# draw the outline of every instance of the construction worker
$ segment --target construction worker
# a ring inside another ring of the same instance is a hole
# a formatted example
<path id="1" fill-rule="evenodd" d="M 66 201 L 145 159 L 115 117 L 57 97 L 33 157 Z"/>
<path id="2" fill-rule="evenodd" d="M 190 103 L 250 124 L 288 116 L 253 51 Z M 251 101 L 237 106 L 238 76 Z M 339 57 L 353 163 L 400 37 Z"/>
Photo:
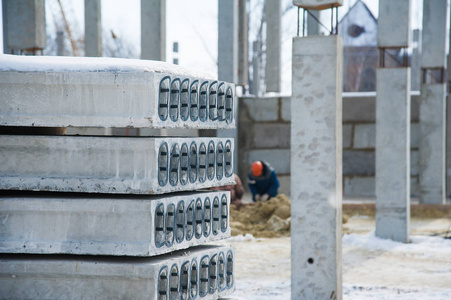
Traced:
<path id="1" fill-rule="evenodd" d="M 278 194 L 279 182 L 276 174 L 274 169 L 266 162 L 262 161 L 255 161 L 252 165 L 248 175 L 248 185 L 252 194 L 252 199 L 254 202 L 259 201 L 266 201 Z"/>

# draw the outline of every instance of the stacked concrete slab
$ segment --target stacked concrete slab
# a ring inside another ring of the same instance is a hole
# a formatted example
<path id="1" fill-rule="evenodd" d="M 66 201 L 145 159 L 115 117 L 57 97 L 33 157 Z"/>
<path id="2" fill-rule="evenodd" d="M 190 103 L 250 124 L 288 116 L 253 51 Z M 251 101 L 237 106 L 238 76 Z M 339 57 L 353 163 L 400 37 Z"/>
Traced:
<path id="1" fill-rule="evenodd" d="M 7 298 L 58 299 L 62 297 L 106 299 L 121 298 L 152 299 L 211 299 L 230 294 L 234 289 L 234 249 L 227 246 L 202 246 L 206 243 L 230 237 L 229 216 L 230 192 L 214 191 L 214 187 L 233 184 L 233 162 L 234 140 L 228 138 L 83 136 L 41 135 L 1 135 L 0 200 L 0 295 Z M 0 58 L 0 101 L 3 132 L 34 132 L 32 127 L 47 128 L 74 126 L 80 128 L 94 127 L 161 128 L 234 128 L 234 85 L 219 81 L 207 74 L 202 76 L 174 66 L 147 61 L 83 58 L 51 58 L 39 57 L 4 57 Z"/>

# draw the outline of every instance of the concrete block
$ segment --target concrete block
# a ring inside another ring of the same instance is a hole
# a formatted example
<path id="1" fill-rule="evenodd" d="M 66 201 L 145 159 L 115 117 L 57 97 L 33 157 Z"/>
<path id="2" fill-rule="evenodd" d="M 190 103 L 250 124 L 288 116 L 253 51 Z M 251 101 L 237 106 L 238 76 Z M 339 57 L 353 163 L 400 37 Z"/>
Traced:
<path id="1" fill-rule="evenodd" d="M 342 95 L 342 63 L 343 47 L 341 36 L 326 36 L 318 36 L 293 39 L 292 89 L 293 89 L 291 108 L 292 113 L 291 132 L 291 242 L 291 295 L 292 299 L 342 299 L 341 247 L 342 233 Z M 309 71 L 312 76 L 305 76 Z"/>
<path id="2" fill-rule="evenodd" d="M 291 121 L 291 97 L 281 97 L 281 113 L 282 121 Z"/>
<path id="3" fill-rule="evenodd" d="M 246 161 L 250 163 L 257 160 L 262 160 L 268 162 L 275 170 L 277 174 L 290 174 L 290 149 L 279 149 L 265 150 L 253 150 L 249 151 L 248 156 Z"/>
<path id="4" fill-rule="evenodd" d="M 431 68 L 446 67 L 446 49 L 448 41 L 448 36 L 446 28 L 449 23 L 449 13 L 448 0 L 431 0 L 427 1 L 423 1 L 423 15 L 422 38 L 421 61 L 421 68 Z"/>
<path id="5" fill-rule="evenodd" d="M 148 138 L 65 136 L 40 136 L 0 135 L 0 189 L 11 190 L 20 190 L 128 194 L 156 194 L 205 188 L 226 185 L 234 183 L 232 154 L 234 150 L 233 140 L 216 138 Z"/>
<path id="6" fill-rule="evenodd" d="M 343 148 L 350 148 L 352 145 L 352 137 L 353 125 L 349 124 L 344 124 L 343 127 Z"/>
<path id="7" fill-rule="evenodd" d="M 419 146 L 419 130 L 420 132 L 419 124 L 417 123 L 411 123 L 410 138 L 411 145 L 409 146 L 412 148 L 418 148 Z"/>
<path id="8" fill-rule="evenodd" d="M 246 107 L 248 112 L 251 119 L 257 122 L 270 121 L 278 121 L 278 98 L 244 98 L 242 101 Z"/>
<path id="9" fill-rule="evenodd" d="M 166 0 L 141 0 L 141 59 L 162 61 L 166 61 Z"/>
<path id="10" fill-rule="evenodd" d="M 376 132 L 375 131 L 375 124 L 357 124 L 355 125 L 354 134 L 354 148 L 359 149 L 367 149 L 369 148 L 374 149 L 375 147 Z"/>
<path id="11" fill-rule="evenodd" d="M 417 150 L 411 150 L 410 153 L 410 175 L 413 176 L 418 176 L 419 174 L 419 151 Z"/>
<path id="12" fill-rule="evenodd" d="M 379 0 L 379 11 L 377 35 L 377 43 L 378 47 L 410 47 L 410 36 L 411 20 L 410 16 L 411 6 L 411 0 Z"/>
<path id="13" fill-rule="evenodd" d="M 255 148 L 290 148 L 290 124 L 270 123 L 258 123 L 254 125 L 254 136 L 253 138 Z"/>
<path id="14" fill-rule="evenodd" d="M 390 239 L 401 242 L 409 242 L 410 201 L 410 99 L 410 68 L 379 68 L 377 72 L 377 80 L 376 135 L 376 236 L 383 238 Z"/>
<path id="15" fill-rule="evenodd" d="M 278 175 L 279 184 L 279 191 L 278 189 L 279 194 L 282 193 L 287 195 L 288 196 L 292 195 L 291 194 L 291 188 L 290 190 L 291 184 L 291 176 L 287 175 Z"/>
<path id="16" fill-rule="evenodd" d="M 65 298 L 76 299 L 214 299 L 230 294 L 235 290 L 235 250 L 229 246 L 202 246 L 185 251 L 181 251 L 153 258 L 112 257 L 102 256 L 36 255 L 0 254 L 0 294 L 2 298 L 13 299 L 60 299 Z"/>
<path id="17" fill-rule="evenodd" d="M 420 110 L 420 128 L 419 167 L 420 202 L 430 204 L 445 204 L 446 182 L 445 184 L 446 152 L 446 84 L 423 84 L 422 87 Z"/>
<path id="18" fill-rule="evenodd" d="M 41 194 L 9 194 L 0 196 L 0 205 L 2 209 L 0 216 L 0 253 L 102 255 L 127 256 L 154 256 L 230 237 L 229 216 L 230 192 L 199 192 L 164 196 L 150 196 L 135 198 L 98 196 Z"/>
<path id="19" fill-rule="evenodd" d="M 96 57 L 102 57 L 102 37 L 101 14 L 101 0 L 84 0 L 85 24 L 85 56 Z"/>
<path id="20" fill-rule="evenodd" d="M 343 123 L 352 122 L 375 122 L 375 93 L 374 95 L 360 96 L 359 97 L 353 96 L 343 96 Z"/>
<path id="21" fill-rule="evenodd" d="M 411 176 L 410 183 L 410 193 L 411 197 L 419 197 L 419 180 L 418 176 Z"/>
<path id="22" fill-rule="evenodd" d="M 354 175 L 373 176 L 375 173 L 375 151 L 360 151 L 344 150 L 343 153 L 343 175 Z"/>
<path id="23" fill-rule="evenodd" d="M 40 57 L 6 56 L 0 63 L 0 126 L 86 127 L 185 128 L 235 128 L 235 88 L 233 84 L 215 80 L 196 77 L 197 73 L 188 71 L 180 67 L 169 64 L 137 60 L 102 58 Z"/>
<path id="24" fill-rule="evenodd" d="M 281 92 L 281 51 L 282 21 L 281 23 L 282 15 L 282 7 L 281 0 L 267 0 L 265 3 L 266 36 L 266 54 L 265 77 L 266 92 Z"/>
<path id="25" fill-rule="evenodd" d="M 6 31 L 4 37 L 6 41 L 6 47 L 11 49 L 32 50 L 43 49 L 46 45 L 46 33 L 45 10 L 45 0 L 4 0 L 6 12 L 5 13 L 6 17 L 5 22 Z"/>
<path id="26" fill-rule="evenodd" d="M 343 5 L 343 0 L 293 0 L 293 5 L 303 8 L 308 9 L 318 10 L 327 9 L 331 8 L 331 6 L 337 7 Z"/>
<path id="27" fill-rule="evenodd" d="M 218 79 L 236 83 L 238 80 L 238 0 L 230 0 L 226 1 L 218 1 Z"/>
<path id="28" fill-rule="evenodd" d="M 372 177 L 346 176 L 344 179 L 344 195 L 347 196 L 370 197 L 375 197 L 375 177 L 371 176 Z"/>

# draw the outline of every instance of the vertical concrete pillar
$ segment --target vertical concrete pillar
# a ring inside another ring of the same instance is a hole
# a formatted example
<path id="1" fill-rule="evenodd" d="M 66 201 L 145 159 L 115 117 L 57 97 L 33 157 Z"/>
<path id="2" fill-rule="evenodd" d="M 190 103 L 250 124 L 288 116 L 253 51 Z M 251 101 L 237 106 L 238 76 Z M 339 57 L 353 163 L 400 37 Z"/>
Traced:
<path id="1" fill-rule="evenodd" d="M 420 110 L 419 167 L 419 171 L 420 203 L 444 204 L 446 187 L 445 174 L 446 163 L 445 154 L 446 110 L 446 84 L 444 78 L 444 74 L 446 59 L 446 52 L 447 34 L 446 29 L 448 21 L 448 0 L 430 0 L 423 3 L 423 27 L 421 65 L 423 73 L 423 79 L 421 87 Z M 431 81 L 427 77 L 432 76 Z"/>
<path id="2" fill-rule="evenodd" d="M 376 236 L 402 242 L 408 242 L 409 238 L 410 203 L 410 73 L 410 68 L 404 67 L 386 68 L 382 65 L 377 71 L 376 119 Z M 378 45 L 381 51 L 381 62 L 384 62 L 384 50 L 388 51 L 392 48 L 407 48 L 410 43 L 410 0 L 379 0 Z"/>
<path id="3" fill-rule="evenodd" d="M 2 19 L 2 50 L 0 53 L 10 53 L 7 48 L 7 38 L 6 40 L 7 34 L 7 24 L 6 5 L 6 1 L 2 0 L 2 15 L 1 13 Z"/>
<path id="4" fill-rule="evenodd" d="M 313 36 L 304 38 L 294 37 L 293 42 L 292 89 L 291 114 L 291 221 L 291 248 L 291 299 L 342 299 L 341 250 L 342 228 L 342 68 L 343 45 L 341 36 Z"/>
<path id="5" fill-rule="evenodd" d="M 319 22 L 309 14 L 308 13 L 307 22 L 307 32 L 308 36 L 320 35 L 319 34 Z M 320 11 L 314 10 L 308 11 L 319 20 L 320 18 Z"/>
<path id="6" fill-rule="evenodd" d="M 141 0 L 141 59 L 145 59 L 162 61 L 166 61 L 166 0 Z"/>
<path id="7" fill-rule="evenodd" d="M 446 120 L 446 196 L 451 198 L 451 98 L 448 94 L 447 98 L 446 113 L 447 113 Z M 451 83 L 451 57 L 448 53 L 447 68 L 447 82 L 448 92 L 450 91 Z M 449 49 L 451 49 L 451 29 L 449 32 L 448 41 L 449 45 Z M 451 27 L 451 9 L 450 11 L 450 18 L 449 16 L 450 25 Z"/>
<path id="8" fill-rule="evenodd" d="M 102 57 L 102 37 L 101 14 L 101 0 L 84 0 L 85 6 L 84 5 L 85 12 L 85 56 L 94 57 Z"/>
<path id="9" fill-rule="evenodd" d="M 266 0 L 265 3 L 266 31 L 266 54 L 265 77 L 266 92 L 280 92 L 281 88 L 281 16 L 281 0 Z"/>
<path id="10" fill-rule="evenodd" d="M 238 28 L 239 32 L 238 49 L 238 80 L 237 84 L 245 87 L 248 83 L 248 22 L 247 5 L 247 0 L 239 0 L 239 23 Z"/>
<path id="11" fill-rule="evenodd" d="M 64 31 L 59 31 L 58 30 L 56 39 L 57 49 L 57 56 L 64 56 L 65 49 L 64 40 Z"/>
<path id="12" fill-rule="evenodd" d="M 414 31 L 413 29 L 413 45 L 411 63 L 411 90 L 414 91 L 419 91 L 421 86 L 421 34 L 420 36 L 421 31 L 419 29 L 415 29 Z"/>
<path id="13" fill-rule="evenodd" d="M 6 40 L 5 49 L 10 49 L 9 54 L 12 51 L 19 50 L 16 54 L 23 52 L 27 54 L 36 54 L 36 52 L 45 48 L 46 44 L 45 0 L 2 0 L 4 12 L 3 15 L 6 23 L 4 35 L 4 39 Z"/>
<path id="14" fill-rule="evenodd" d="M 258 41 L 254 41 L 253 44 L 253 53 L 252 62 L 253 76 L 251 90 L 251 94 L 252 94 L 258 97 L 260 94 L 260 58 L 261 60 L 260 51 L 260 44 Z"/>
<path id="15" fill-rule="evenodd" d="M 230 82 L 236 83 L 238 79 L 238 0 L 218 0 L 218 79 Z"/>
<path id="16" fill-rule="evenodd" d="M 218 80 L 222 80 L 235 83 L 238 81 L 238 0 L 218 0 Z M 238 142 L 237 129 L 217 129 L 217 137 L 226 138 L 231 138 Z M 237 170 L 238 163 L 237 154 L 237 150 L 233 154 L 233 164 L 234 170 Z M 234 103 L 238 109 L 238 98 L 236 94 L 234 96 Z M 235 110 L 234 115 L 235 121 L 237 117 L 237 110 Z"/>

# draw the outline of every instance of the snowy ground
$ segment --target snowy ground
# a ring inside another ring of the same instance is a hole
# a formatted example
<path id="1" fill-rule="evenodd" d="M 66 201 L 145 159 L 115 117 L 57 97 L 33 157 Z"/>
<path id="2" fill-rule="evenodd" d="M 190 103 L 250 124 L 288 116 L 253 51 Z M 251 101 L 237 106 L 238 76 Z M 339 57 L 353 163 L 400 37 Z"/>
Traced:
<path id="1" fill-rule="evenodd" d="M 451 240 L 432 235 L 439 232 L 444 232 L 451 228 L 451 219 L 415 219 L 411 221 L 412 230 L 411 243 L 405 244 L 379 239 L 374 236 L 374 218 L 362 217 L 352 217 L 346 225 L 351 233 L 343 236 L 343 299 L 451 299 Z M 257 299 L 261 300 L 270 299 L 290 299 L 290 238 L 255 239 L 251 235 L 234 237 L 226 243 L 236 246 L 236 279 L 237 291 L 231 295 L 231 299 Z"/>

